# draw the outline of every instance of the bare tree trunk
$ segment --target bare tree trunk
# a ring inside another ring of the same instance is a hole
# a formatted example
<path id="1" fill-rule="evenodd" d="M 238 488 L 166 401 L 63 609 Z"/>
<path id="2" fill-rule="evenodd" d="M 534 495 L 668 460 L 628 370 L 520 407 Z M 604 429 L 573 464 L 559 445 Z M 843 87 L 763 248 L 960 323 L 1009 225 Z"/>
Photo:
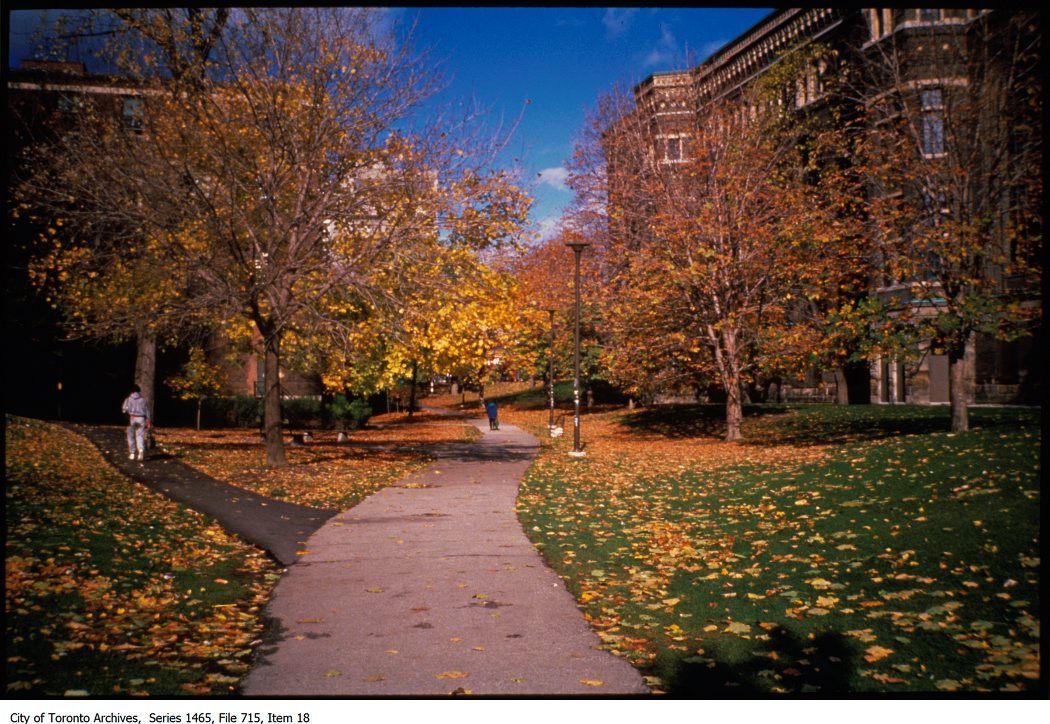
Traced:
<path id="1" fill-rule="evenodd" d="M 949 352 L 949 396 L 951 412 L 951 432 L 964 432 L 968 430 L 968 417 L 967 400 L 964 379 L 964 372 L 965 344 L 961 344 L 959 349 L 954 349 Z"/>
<path id="2" fill-rule="evenodd" d="M 264 363 L 266 388 L 264 402 L 264 428 L 267 466 L 275 468 L 285 467 L 287 463 L 283 441 L 281 410 L 281 392 L 279 374 L 279 340 L 276 335 L 270 334 L 264 338 Z"/>
<path id="3" fill-rule="evenodd" d="M 416 408 L 417 380 L 418 366 L 418 362 L 414 360 L 411 366 L 411 371 L 410 392 L 408 406 L 408 416 L 411 418 Z"/>
<path id="4" fill-rule="evenodd" d="M 742 399 L 739 381 L 737 380 L 730 382 L 727 381 L 726 388 L 727 396 L 725 408 L 726 412 L 726 441 L 734 442 L 742 440 L 741 426 L 743 414 L 742 411 Z"/>
<path id="5" fill-rule="evenodd" d="M 714 343 L 716 363 L 727 395 L 725 404 L 726 420 L 726 441 L 734 442 L 744 439 L 741 430 L 742 417 L 742 399 L 741 376 L 736 354 L 737 348 L 735 331 L 719 331 L 709 324 L 707 333 Z"/>
<path id="6" fill-rule="evenodd" d="M 847 405 L 850 403 L 849 394 L 849 388 L 844 368 L 840 366 L 833 368 L 836 385 L 836 404 L 843 405 Z"/>
<path id="7" fill-rule="evenodd" d="M 134 375 L 135 383 L 140 386 L 142 395 L 146 400 L 150 410 L 152 419 L 154 410 L 157 349 L 157 342 L 155 333 L 147 330 L 136 334 L 136 355 Z"/>

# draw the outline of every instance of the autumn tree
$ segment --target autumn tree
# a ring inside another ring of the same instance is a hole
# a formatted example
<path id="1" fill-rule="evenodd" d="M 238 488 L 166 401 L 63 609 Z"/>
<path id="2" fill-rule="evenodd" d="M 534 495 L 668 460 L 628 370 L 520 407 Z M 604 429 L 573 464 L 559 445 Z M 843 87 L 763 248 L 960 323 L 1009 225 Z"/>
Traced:
<path id="1" fill-rule="evenodd" d="M 520 310 L 522 330 L 522 367 L 549 380 L 552 358 L 555 377 L 572 373 L 572 329 L 574 309 L 572 252 L 565 245 L 563 235 L 560 231 L 534 243 L 519 257 L 513 260 L 512 270 L 515 280 L 516 308 Z M 589 281 L 594 279 L 593 254 L 587 253 L 581 261 L 582 268 L 581 277 L 585 291 L 591 288 Z M 554 342 L 552 351 L 551 334 Z"/>
<path id="2" fill-rule="evenodd" d="M 189 357 L 179 373 L 167 379 L 166 384 L 174 390 L 179 399 L 186 400 L 192 400 L 196 402 L 196 429 L 200 430 L 201 424 L 201 411 L 203 400 L 210 396 L 218 394 L 222 389 L 222 377 L 221 370 L 207 361 L 205 351 L 199 346 L 190 347 Z"/>
<path id="3" fill-rule="evenodd" d="M 158 341 L 173 342 L 204 321 L 201 306 L 193 302 L 186 271 L 161 251 L 127 207 L 136 201 L 123 196 L 126 188 L 100 170 L 114 146 L 147 150 L 141 141 L 143 96 L 160 92 L 146 82 L 149 75 L 165 74 L 181 82 L 200 85 L 205 76 L 208 60 L 225 27 L 228 9 L 100 10 L 60 17 L 61 37 L 46 38 L 51 53 L 62 53 L 63 47 L 84 38 L 96 39 L 101 64 L 119 73 L 104 83 L 124 96 L 75 91 L 65 100 L 70 107 L 46 118 L 24 115 L 21 108 L 11 109 L 14 126 L 21 125 L 32 140 L 16 163 L 14 193 L 20 204 L 17 211 L 42 230 L 30 273 L 33 283 L 64 316 L 70 336 L 120 342 L 133 339 L 136 345 L 134 379 L 153 406 Z M 102 184 L 83 196 L 72 192 L 86 187 L 87 179 Z M 144 68 L 141 55 L 158 53 Z M 114 105 L 111 98 L 123 98 L 124 108 Z"/>
<path id="4" fill-rule="evenodd" d="M 480 384 L 484 383 L 491 362 L 520 348 L 523 327 L 515 301 L 515 281 L 507 271 L 466 247 L 435 247 L 428 282 L 401 296 L 397 308 L 373 308 L 340 336 L 328 338 L 322 347 L 316 348 L 324 382 L 330 390 L 352 390 L 361 395 L 392 388 L 407 378 L 410 386 L 410 412 L 415 399 L 415 386 L 418 381 L 434 375 L 448 375 Z"/>
<path id="5" fill-rule="evenodd" d="M 166 80 L 163 92 L 146 95 L 141 139 L 110 138 L 78 177 L 70 176 L 67 193 L 87 209 L 85 225 L 120 214 L 176 268 L 187 272 L 193 283 L 193 298 L 219 323 L 249 322 L 258 336 L 265 361 L 265 427 L 267 463 L 273 466 L 285 465 L 281 420 L 280 366 L 283 341 L 292 333 L 302 340 L 337 335 L 376 310 L 396 309 L 403 294 L 433 276 L 428 265 L 436 246 L 485 245 L 514 232 L 518 195 L 506 174 L 481 171 L 453 126 L 432 127 L 412 113 L 434 88 L 437 77 L 423 58 L 378 26 L 371 9 L 244 9 L 232 13 L 199 81 Z"/>
<path id="6" fill-rule="evenodd" d="M 644 108 L 623 115 L 610 126 L 603 139 L 606 161 L 610 248 L 618 268 L 612 270 L 619 365 L 651 385 L 658 380 L 698 383 L 707 378 L 718 382 L 726 397 L 726 440 L 741 440 L 743 386 L 764 369 L 804 359 L 818 334 L 798 316 L 797 294 L 805 284 L 821 284 L 808 272 L 818 266 L 827 246 L 839 242 L 840 231 L 830 231 L 830 212 L 817 193 L 825 177 L 818 173 L 825 154 L 816 152 L 821 127 L 783 101 L 788 78 L 772 77 L 751 83 L 739 96 L 700 100 L 687 82 L 679 90 L 685 112 L 671 132 L 652 123 Z M 610 107 L 628 107 L 622 100 Z"/>
<path id="7" fill-rule="evenodd" d="M 1037 299 L 1040 275 L 1042 188 L 1042 130 L 1041 21 L 1035 12 L 981 11 L 966 19 L 961 11 L 944 11 L 956 14 L 958 22 L 918 24 L 906 32 L 890 34 L 864 50 L 856 100 L 866 109 L 864 160 L 873 230 L 883 266 L 884 293 L 872 299 L 867 309 L 876 352 L 888 355 L 942 354 L 948 357 L 952 431 L 968 429 L 967 394 L 964 383 L 966 350 L 979 332 L 1007 341 L 1029 333 L 1040 311 Z"/>

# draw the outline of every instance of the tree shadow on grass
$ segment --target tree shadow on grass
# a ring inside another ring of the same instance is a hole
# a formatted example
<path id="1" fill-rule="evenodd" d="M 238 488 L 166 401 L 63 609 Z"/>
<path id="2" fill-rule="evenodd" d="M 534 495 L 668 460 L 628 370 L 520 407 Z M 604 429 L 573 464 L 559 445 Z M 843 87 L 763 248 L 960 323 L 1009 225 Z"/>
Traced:
<path id="1" fill-rule="evenodd" d="M 835 632 L 819 633 L 812 639 L 803 639 L 778 626 L 769 633 L 769 638 L 753 648 L 750 658 L 741 663 L 729 663 L 704 656 L 690 656 L 658 665 L 667 694 L 680 697 L 727 697 L 736 698 L 765 696 L 784 693 L 823 696 L 848 693 L 850 681 L 854 675 L 853 654 L 845 637 Z"/>
<path id="2" fill-rule="evenodd" d="M 679 439 L 703 437 L 724 437 L 726 428 L 725 421 L 725 406 L 720 404 L 692 404 L 688 405 L 664 405 L 646 408 L 624 416 L 620 422 L 628 429 L 642 434 L 657 435 L 671 439 Z M 776 415 L 782 415 L 790 410 L 787 406 L 746 406 L 744 410 L 746 419 Z"/>
<path id="3" fill-rule="evenodd" d="M 744 444 L 808 446 L 877 440 L 897 436 L 946 432 L 950 431 L 950 410 L 943 406 L 913 405 L 770 405 L 744 406 Z M 621 422 L 628 429 L 641 434 L 657 435 L 670 439 L 709 437 L 721 438 L 725 433 L 725 413 L 723 405 L 707 404 L 652 407 L 623 417 Z M 1039 413 L 1017 408 L 979 408 L 970 411 L 971 428 L 996 428 L 1028 424 L 1030 418 L 1037 421 Z"/>

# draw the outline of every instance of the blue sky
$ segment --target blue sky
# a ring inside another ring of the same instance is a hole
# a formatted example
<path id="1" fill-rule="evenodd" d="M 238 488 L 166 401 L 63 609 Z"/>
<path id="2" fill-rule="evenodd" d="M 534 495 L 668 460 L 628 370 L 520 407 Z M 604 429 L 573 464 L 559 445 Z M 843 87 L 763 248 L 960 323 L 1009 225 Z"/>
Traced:
<path id="1" fill-rule="evenodd" d="M 547 8 L 412 8 L 401 11 L 405 22 L 418 16 L 415 41 L 441 59 L 452 82 L 447 92 L 458 97 L 473 95 L 495 115 L 511 120 L 518 116 L 527 98 L 529 102 L 509 151 L 523 162 L 527 182 L 536 199 L 531 219 L 542 232 L 551 229 L 572 195 L 564 186 L 564 167 L 587 113 L 600 95 L 618 83 L 633 85 L 653 73 L 679 69 L 687 56 L 697 63 L 768 15 L 769 8 Z"/>
<path id="2" fill-rule="evenodd" d="M 390 20 L 403 26 L 418 19 L 414 43 L 429 50 L 442 63 L 449 84 L 441 100 L 474 98 L 491 112 L 493 126 L 501 116 L 509 124 L 525 110 L 507 153 L 521 161 L 526 183 L 537 200 L 530 217 L 540 232 L 551 229 L 572 195 L 564 186 L 564 166 L 590 107 L 600 95 L 618 83 L 633 85 L 653 73 L 682 68 L 685 57 L 697 63 L 768 15 L 770 8 L 635 8 L 508 7 L 482 8 L 421 7 L 387 10 Z M 28 52 L 28 22 L 35 13 L 14 11 L 11 18 L 10 61 L 13 68 Z"/>

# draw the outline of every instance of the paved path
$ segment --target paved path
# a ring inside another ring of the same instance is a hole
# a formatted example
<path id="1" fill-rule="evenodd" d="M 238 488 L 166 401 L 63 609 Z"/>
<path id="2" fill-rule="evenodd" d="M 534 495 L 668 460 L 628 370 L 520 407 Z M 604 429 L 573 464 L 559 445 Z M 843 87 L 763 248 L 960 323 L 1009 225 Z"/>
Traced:
<path id="1" fill-rule="evenodd" d="M 244 695 L 287 696 L 441 696 L 460 690 L 476 695 L 559 696 L 648 694 L 640 674 L 625 661 L 597 648 L 599 642 L 557 575 L 547 567 L 522 530 L 514 510 L 520 479 L 539 448 L 536 439 L 509 424 L 491 433 L 486 422 L 472 421 L 484 432 L 481 442 L 441 446 L 437 462 L 331 519 L 307 541 L 308 554 L 291 566 L 276 588 L 267 612 L 275 625 L 273 640 L 260 647 L 260 660 L 241 684 Z"/>
<path id="2" fill-rule="evenodd" d="M 290 565 L 298 559 L 296 551 L 301 550 L 307 539 L 338 511 L 319 509 L 270 499 L 247 490 L 220 482 L 162 452 L 151 451 L 144 463 L 128 460 L 125 427 L 67 424 L 68 428 L 86 437 L 99 449 L 105 459 L 123 473 L 135 480 L 215 519 L 229 531 L 269 552 L 281 565 Z"/>

